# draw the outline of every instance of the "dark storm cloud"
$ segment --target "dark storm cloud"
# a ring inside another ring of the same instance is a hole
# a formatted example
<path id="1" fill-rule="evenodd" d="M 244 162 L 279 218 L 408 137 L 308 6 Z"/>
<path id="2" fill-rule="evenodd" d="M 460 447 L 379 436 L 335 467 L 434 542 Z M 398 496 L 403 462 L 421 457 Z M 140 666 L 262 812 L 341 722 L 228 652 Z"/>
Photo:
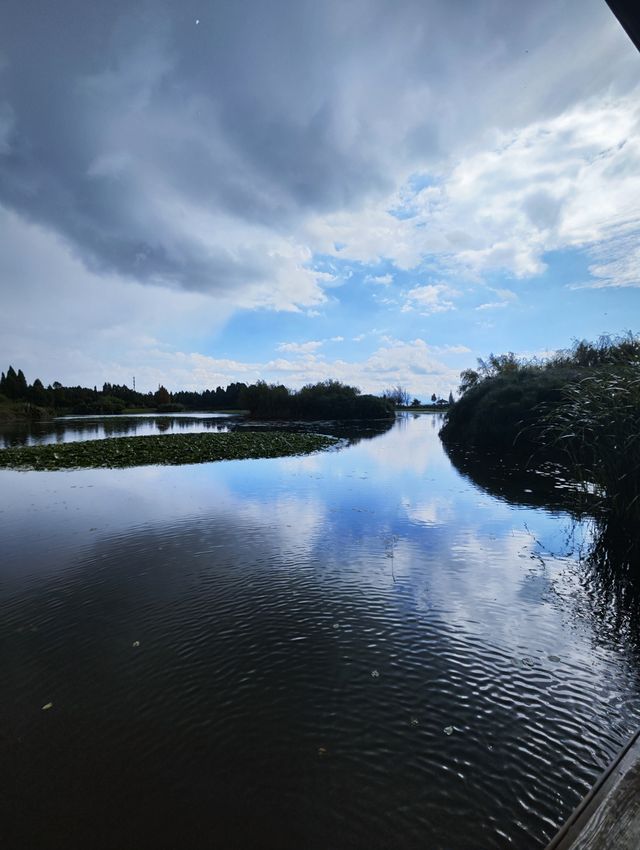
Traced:
<path id="1" fill-rule="evenodd" d="M 306 217 L 349 209 L 388 192 L 413 168 L 429 168 L 492 124 L 506 126 L 557 111 L 584 94 L 613 84 L 625 87 L 623 68 L 616 76 L 616 36 L 603 3 L 578 1 L 545 3 L 348 0 L 269 2 L 113 2 L 4 0 L 0 28 L 0 203 L 64 236 L 88 267 L 202 291 L 231 292 L 271 282 L 305 260 L 304 250 L 287 252 Z M 554 63 L 564 85 L 551 87 L 530 71 L 525 54 L 536 45 L 543 51 L 540 68 Z M 595 79 L 583 71 L 596 53 L 611 53 L 607 78 Z M 531 215 L 551 214 L 540 199 L 531 199 Z"/>

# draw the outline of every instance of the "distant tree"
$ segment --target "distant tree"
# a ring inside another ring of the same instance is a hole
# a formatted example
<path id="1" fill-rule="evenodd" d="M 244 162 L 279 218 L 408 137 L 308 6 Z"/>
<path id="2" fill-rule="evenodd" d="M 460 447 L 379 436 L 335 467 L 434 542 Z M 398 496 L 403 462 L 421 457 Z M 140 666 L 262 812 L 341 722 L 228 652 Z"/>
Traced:
<path id="1" fill-rule="evenodd" d="M 11 399 L 17 399 L 19 396 L 19 385 L 18 376 L 12 365 L 10 365 L 4 378 L 2 384 L 2 393 Z"/>
<path id="2" fill-rule="evenodd" d="M 382 397 L 391 401 L 398 406 L 409 406 L 410 394 L 405 388 L 399 384 L 394 387 L 388 388 L 382 393 Z"/>
<path id="3" fill-rule="evenodd" d="M 437 401 L 437 396 L 434 392 L 431 397 L 431 402 L 434 403 Z"/>
<path id="4" fill-rule="evenodd" d="M 171 395 L 164 386 L 160 385 L 158 389 L 154 395 L 154 401 L 156 405 L 160 405 L 169 404 L 171 401 Z"/>
<path id="5" fill-rule="evenodd" d="M 44 387 L 40 379 L 36 378 L 28 391 L 28 398 L 31 403 L 40 406 L 45 406 L 48 404 L 49 400 L 48 392 Z"/>
<path id="6" fill-rule="evenodd" d="M 28 386 L 23 370 L 19 369 L 17 374 L 18 396 L 20 398 L 25 398 L 27 393 Z"/>
<path id="7" fill-rule="evenodd" d="M 241 396 L 241 402 L 253 418 L 302 419 L 347 419 L 394 418 L 394 407 L 392 402 L 370 395 L 361 395 L 358 387 L 348 386 L 338 381 L 328 380 L 320 383 L 306 385 L 297 392 L 288 390 L 284 385 L 270 385 L 262 381 L 245 388 Z"/>
<path id="8" fill-rule="evenodd" d="M 454 400 L 453 393 L 450 391 L 448 399 L 448 402 L 451 406 L 454 402 Z"/>
<path id="9" fill-rule="evenodd" d="M 421 406 L 421 402 L 418 398 L 414 398 L 411 403 L 412 408 L 413 407 L 416 407 Z"/>

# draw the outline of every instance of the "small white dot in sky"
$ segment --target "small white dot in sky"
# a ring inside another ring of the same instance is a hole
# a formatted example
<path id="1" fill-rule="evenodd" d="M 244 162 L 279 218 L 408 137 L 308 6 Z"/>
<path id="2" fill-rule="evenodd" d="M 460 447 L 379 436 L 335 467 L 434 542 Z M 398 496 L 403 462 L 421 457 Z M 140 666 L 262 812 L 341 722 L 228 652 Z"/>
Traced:
<path id="1" fill-rule="evenodd" d="M 196 25 L 199 25 L 200 21 L 201 20 L 197 19 L 195 21 Z"/>

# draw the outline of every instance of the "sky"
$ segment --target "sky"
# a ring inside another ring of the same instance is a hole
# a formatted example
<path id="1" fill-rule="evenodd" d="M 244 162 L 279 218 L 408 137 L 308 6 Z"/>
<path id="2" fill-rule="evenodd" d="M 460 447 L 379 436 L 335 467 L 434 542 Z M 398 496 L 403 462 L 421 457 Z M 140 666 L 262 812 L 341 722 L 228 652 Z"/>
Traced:
<path id="1" fill-rule="evenodd" d="M 90 386 L 109 381 L 148 390 L 200 389 L 261 379 L 294 387 L 332 377 L 376 393 L 399 383 L 419 399 L 455 392 L 460 372 L 491 352 L 541 356 L 579 339 L 640 328 L 640 55 L 603 0 L 243 0 L 109 0 L 2 0 L 0 21 L 0 368 L 22 368 L 28 380 Z"/>

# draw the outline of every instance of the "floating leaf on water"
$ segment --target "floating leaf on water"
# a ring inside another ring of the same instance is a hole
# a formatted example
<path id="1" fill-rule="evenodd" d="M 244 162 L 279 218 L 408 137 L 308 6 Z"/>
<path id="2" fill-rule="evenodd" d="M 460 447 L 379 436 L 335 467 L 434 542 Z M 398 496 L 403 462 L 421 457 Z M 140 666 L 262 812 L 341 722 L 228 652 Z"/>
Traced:
<path id="1" fill-rule="evenodd" d="M 132 647 L 136 648 L 140 646 L 140 642 L 139 640 L 136 640 L 132 643 Z"/>
<path id="2" fill-rule="evenodd" d="M 448 726 L 443 729 L 444 733 L 449 736 L 453 734 L 454 730 L 454 727 L 452 726 Z"/>
<path id="3" fill-rule="evenodd" d="M 43 711 L 51 709 L 53 707 L 53 703 L 51 702 L 47 702 L 49 703 L 44 704 L 41 709 Z"/>
<path id="4" fill-rule="evenodd" d="M 410 725 L 414 727 L 418 726 L 419 725 L 419 721 L 417 717 L 411 717 L 410 720 Z"/>
<path id="5" fill-rule="evenodd" d="M 378 670 L 376 669 L 375 669 L 371 671 L 371 674 L 370 674 L 372 678 L 376 679 L 380 677 L 380 674 Z"/>
<path id="6" fill-rule="evenodd" d="M 523 666 L 531 668 L 535 666 L 535 660 L 528 656 L 524 656 L 526 657 L 523 657 L 521 662 Z"/>
<path id="7" fill-rule="evenodd" d="M 319 746 L 321 747 L 318 747 L 318 757 L 323 758 L 327 756 L 328 752 L 327 748 L 323 746 Z"/>
<path id="8" fill-rule="evenodd" d="M 550 655 L 549 654 L 548 659 L 550 662 L 557 663 L 561 661 L 560 657 L 556 655 Z"/>

